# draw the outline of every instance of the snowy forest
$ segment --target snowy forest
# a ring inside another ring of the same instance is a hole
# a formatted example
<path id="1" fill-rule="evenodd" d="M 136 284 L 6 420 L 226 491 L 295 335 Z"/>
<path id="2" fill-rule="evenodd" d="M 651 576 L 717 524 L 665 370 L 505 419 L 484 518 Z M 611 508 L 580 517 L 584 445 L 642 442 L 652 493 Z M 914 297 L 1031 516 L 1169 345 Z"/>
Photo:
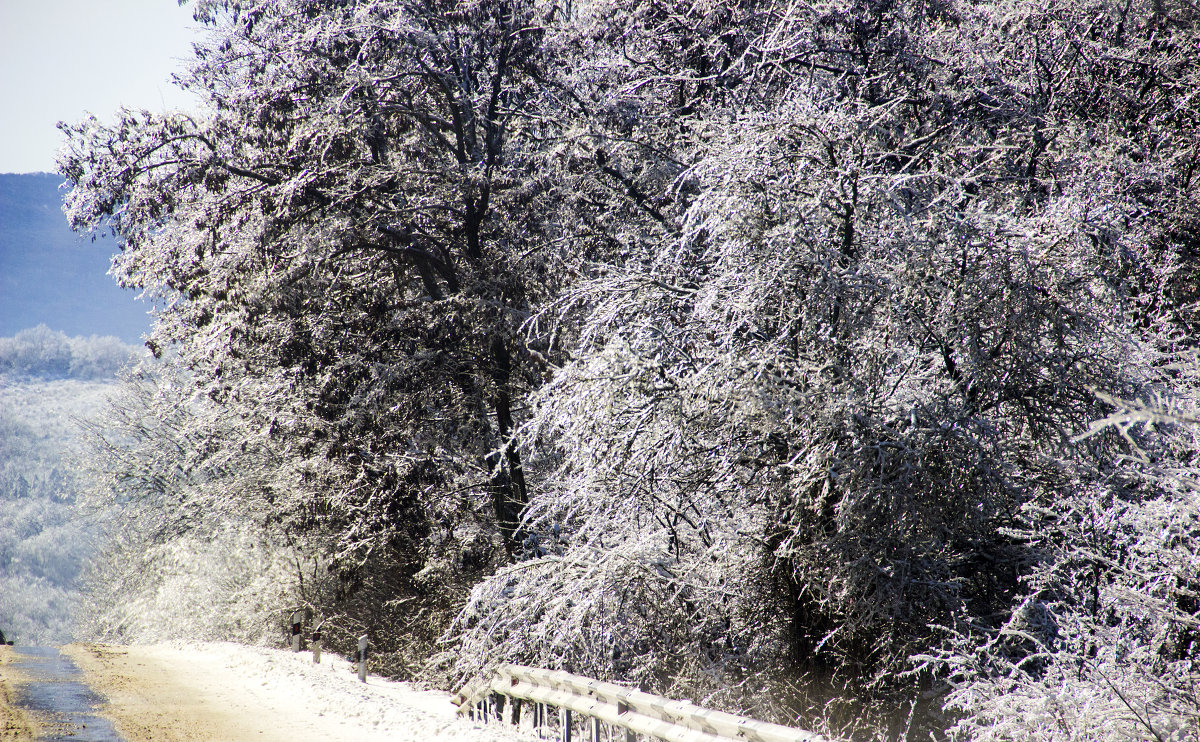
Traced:
<path id="1" fill-rule="evenodd" d="M 1200 9 L 1187 0 L 739 0 L 193 0 L 205 36 L 176 82 L 203 102 L 195 111 L 160 115 L 134 110 L 63 125 L 67 217 L 79 232 L 113 232 L 122 247 L 113 274 L 159 307 L 148 345 L 159 360 L 127 375 L 118 403 L 90 437 L 91 498 L 122 511 L 89 578 L 88 633 L 125 642 L 180 634 L 271 643 L 298 606 L 342 649 L 368 631 L 380 670 L 449 687 L 504 661 L 562 669 L 843 737 L 984 740 L 1194 740 L 1200 725 L 1200 315 Z"/>
<path id="2" fill-rule="evenodd" d="M 73 634 L 74 610 L 80 601 L 80 573 L 96 549 L 96 536 L 103 534 L 101 511 L 86 506 L 79 423 L 102 414 L 116 386 L 118 372 L 138 358 L 138 350 L 113 337 L 71 337 L 41 326 L 0 338 L 0 629 L 8 639 L 30 645 L 68 642 Z"/>

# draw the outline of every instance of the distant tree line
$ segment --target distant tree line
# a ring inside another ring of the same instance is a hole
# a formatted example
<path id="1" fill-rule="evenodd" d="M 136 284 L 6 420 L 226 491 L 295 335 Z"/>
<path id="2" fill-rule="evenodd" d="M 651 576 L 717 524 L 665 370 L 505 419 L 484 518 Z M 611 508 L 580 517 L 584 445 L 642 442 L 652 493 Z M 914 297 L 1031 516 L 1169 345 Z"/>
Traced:
<path id="1" fill-rule="evenodd" d="M 68 337 L 64 332 L 54 331 L 43 325 L 19 332 L 14 337 L 0 337 L 0 374 L 43 379 L 114 380 L 120 371 L 139 358 L 139 350 L 112 336 Z"/>
<path id="2" fill-rule="evenodd" d="M 94 468 L 112 498 L 138 513 L 99 574 L 97 627 L 123 627 L 121 595 L 155 596 L 184 552 L 221 554 L 220 543 L 298 558 L 288 597 L 327 617 L 335 638 L 370 629 L 394 672 L 455 682 L 504 660 L 558 667 L 837 730 L 869 725 L 863 699 L 931 706 L 905 732 L 977 739 L 1116 739 L 1185 737 L 1200 721 L 1200 543 L 1195 411 L 1200 152 L 1200 10 L 1174 0 L 1007 2 L 850 0 L 813 4 L 760 0 L 433 0 L 198 0 L 194 15 L 211 30 L 180 82 L 206 102 L 202 114 L 129 112 L 66 126 L 67 215 L 77 230 L 111 229 L 122 243 L 114 274 L 163 305 L 148 345 L 170 363 L 131 378 L 127 399 L 95 438 Z M 848 688 L 844 707 L 797 688 Z"/>

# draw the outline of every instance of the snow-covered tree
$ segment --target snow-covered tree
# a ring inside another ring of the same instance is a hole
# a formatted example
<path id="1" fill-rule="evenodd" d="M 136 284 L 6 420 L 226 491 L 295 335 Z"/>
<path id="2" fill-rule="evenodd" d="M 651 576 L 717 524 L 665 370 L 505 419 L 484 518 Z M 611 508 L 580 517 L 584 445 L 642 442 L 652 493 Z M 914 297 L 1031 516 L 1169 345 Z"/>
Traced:
<path id="1" fill-rule="evenodd" d="M 1001 690 L 1046 705 L 1058 679 L 1109 656 L 1131 685 L 1102 688 L 1099 673 L 1073 691 L 1168 719 L 1113 729 L 1171 729 L 1188 705 L 1149 699 L 1155 686 L 1177 700 L 1194 675 L 1191 530 L 1183 486 L 1193 467 L 1187 431 L 1083 434 L 1091 423 L 1187 384 L 1164 368 L 1194 348 L 1197 200 L 1197 14 L 1189 4 L 1157 1 L 997 2 L 848 0 L 805 5 L 777 0 L 361 2 L 205 0 L 195 10 L 211 32 L 184 81 L 209 105 L 196 117 L 125 112 L 117 125 L 76 124 L 60 164 L 74 185 L 68 211 L 77 228 L 111 227 L 125 243 L 117 273 L 166 305 L 151 342 L 178 355 L 202 419 L 181 448 L 191 478 L 183 506 L 259 519 L 327 548 L 346 599 L 393 607 L 421 637 L 418 659 L 467 593 L 440 670 L 457 677 L 511 659 L 666 686 L 732 706 L 769 701 L 736 694 L 808 671 L 894 690 L 898 669 L 952 681 L 963 734 L 1014 734 Z M 1138 600 L 1162 609 L 1137 619 Z"/>
<path id="2" fill-rule="evenodd" d="M 545 280 L 545 237 L 538 204 L 547 189 L 538 176 L 539 137 L 554 129 L 538 86 L 541 30 L 531 3 L 486 0 L 472 3 L 304 2 L 281 0 L 248 7 L 236 2 L 197 2 L 195 16 L 212 28 L 182 84 L 202 96 L 207 107 L 197 116 L 126 111 L 113 126 L 92 119 L 71 127 L 60 165 L 73 184 L 67 210 L 77 229 L 111 227 L 123 243 L 117 275 L 167 305 L 150 342 L 160 347 L 177 346 L 178 358 L 208 402 L 224 406 L 280 454 L 294 478 L 274 505 L 294 527 L 336 534 L 336 560 L 347 575 L 380 556 L 409 580 L 437 580 L 486 568 L 510 546 L 527 495 L 520 455 L 508 443 L 520 415 L 519 399 L 537 379 L 518 329 Z"/>
<path id="3" fill-rule="evenodd" d="M 685 664 L 688 679 L 812 668 L 883 680 L 941 637 L 939 626 L 971 626 L 974 647 L 1029 612 L 1029 583 L 1046 568 L 1048 522 L 1059 523 L 1055 546 L 1077 555 L 1081 513 L 1107 513 L 1115 540 L 1145 540 L 1143 516 L 1119 523 L 1110 484 L 1132 473 L 1120 436 L 1072 437 L 1111 410 L 1109 398 L 1138 398 L 1160 388 L 1156 368 L 1192 320 L 1187 306 L 1197 205 L 1193 192 L 1196 132 L 1187 81 L 1195 76 L 1193 10 L 1150 4 L 738 4 L 738 11 L 767 21 L 749 39 L 714 23 L 724 11 L 704 3 L 648 4 L 671 19 L 624 32 L 614 53 L 626 58 L 626 111 L 674 83 L 715 91 L 679 107 L 635 144 L 678 162 L 660 199 L 637 181 L 623 191 L 631 210 L 656 208 L 663 229 L 643 228 L 609 252 L 533 326 L 562 322 L 577 339 L 569 361 L 537 395 L 525 442 L 558 468 L 530 503 L 530 533 L 552 535 L 551 556 L 503 570 L 477 588 L 459 627 L 468 662 L 502 656 L 660 682 Z M 651 52 L 663 29 L 691 18 L 706 54 L 735 48 L 737 57 L 698 76 L 670 54 Z M 1111 579 L 1111 563 L 1087 561 L 1091 581 Z M 1164 541 L 1155 558 L 1176 559 Z"/>

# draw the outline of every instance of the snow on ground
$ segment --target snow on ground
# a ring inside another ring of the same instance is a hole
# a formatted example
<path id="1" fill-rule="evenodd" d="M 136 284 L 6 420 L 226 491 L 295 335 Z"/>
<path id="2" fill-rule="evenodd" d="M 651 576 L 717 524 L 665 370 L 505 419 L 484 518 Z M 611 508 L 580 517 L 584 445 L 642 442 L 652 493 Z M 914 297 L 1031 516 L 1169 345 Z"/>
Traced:
<path id="1" fill-rule="evenodd" d="M 365 684 L 359 681 L 355 665 L 340 657 L 323 654 L 321 664 L 313 664 L 311 653 L 243 646 L 227 642 L 175 647 L 186 656 L 216 658 L 231 670 L 259 684 L 263 693 L 271 698 L 274 706 L 298 717 L 315 715 L 338 725 L 349 725 L 363 735 L 357 739 L 410 740 L 422 742 L 429 740 L 528 740 L 536 738 L 501 724 L 481 725 L 459 717 L 449 695 L 441 692 L 416 690 L 411 685 L 369 675 Z"/>
<path id="2" fill-rule="evenodd" d="M 458 742 L 529 741 L 539 739 L 533 732 L 495 723 L 485 726 L 458 716 L 448 694 L 418 690 L 407 684 L 368 675 L 366 684 L 359 682 L 354 665 L 339 657 L 325 653 L 319 665 L 313 663 L 311 653 L 220 643 L 170 644 L 122 648 L 128 661 L 140 668 L 153 664 L 168 670 L 170 681 L 195 690 L 194 698 L 203 705 L 220 708 L 225 713 L 268 728 L 266 733 L 287 740 L 426 742 L 442 740 Z M 110 693 L 114 706 L 121 702 Z"/>

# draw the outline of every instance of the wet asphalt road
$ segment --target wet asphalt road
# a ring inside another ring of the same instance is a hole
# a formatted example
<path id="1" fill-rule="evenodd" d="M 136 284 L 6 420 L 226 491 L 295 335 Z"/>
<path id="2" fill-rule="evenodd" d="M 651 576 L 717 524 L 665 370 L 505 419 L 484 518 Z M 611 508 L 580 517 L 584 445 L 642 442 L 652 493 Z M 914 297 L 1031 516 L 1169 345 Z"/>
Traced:
<path id="1" fill-rule="evenodd" d="M 17 660 L 12 664 L 29 680 L 16 684 L 13 700 L 17 706 L 33 712 L 43 724 L 42 734 L 36 739 L 46 742 L 123 742 L 123 738 L 115 731 L 108 720 L 96 715 L 96 711 L 105 701 L 82 682 L 80 669 L 54 647 L 15 647 Z"/>

